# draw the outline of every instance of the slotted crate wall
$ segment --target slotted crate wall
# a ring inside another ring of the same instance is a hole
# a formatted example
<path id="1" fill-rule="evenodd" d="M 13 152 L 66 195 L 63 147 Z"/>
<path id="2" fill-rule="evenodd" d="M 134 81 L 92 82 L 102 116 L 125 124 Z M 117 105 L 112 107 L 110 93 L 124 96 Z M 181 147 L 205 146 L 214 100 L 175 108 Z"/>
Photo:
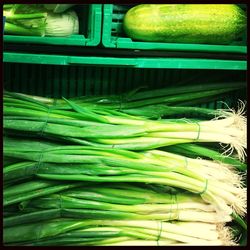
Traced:
<path id="1" fill-rule="evenodd" d="M 78 46 L 96 46 L 100 43 L 101 39 L 102 12 L 102 4 L 83 4 L 73 7 L 76 12 L 78 16 L 79 24 L 79 34 L 75 34 L 68 37 L 50 37 L 28 36 L 4 35 L 4 43 L 15 43 L 38 44 L 55 45 Z"/>
<path id="2" fill-rule="evenodd" d="M 214 52 L 237 53 L 247 53 L 246 42 L 246 37 L 247 31 L 236 41 L 230 44 L 226 45 L 216 45 L 198 44 L 172 43 L 150 42 L 136 41 L 126 36 L 123 29 L 123 20 L 126 13 L 129 9 L 136 5 L 116 4 L 104 4 L 103 11 L 103 19 L 102 42 L 103 46 L 111 48 L 123 48 L 132 49 L 153 50 L 151 49 L 159 50 L 182 51 L 199 51 Z M 238 4 L 240 8 L 246 11 L 246 4 Z"/>
<path id="3" fill-rule="evenodd" d="M 4 63 L 4 90 L 19 92 L 30 94 L 57 98 L 64 97 L 68 98 L 77 96 L 90 95 L 121 94 L 139 87 L 146 86 L 150 89 L 154 89 L 169 86 L 178 86 L 176 85 L 211 83 L 233 81 L 246 81 L 246 71 L 208 70 L 191 70 L 169 69 L 142 69 L 118 67 L 80 66 L 66 66 L 48 65 L 30 64 Z M 245 99 L 245 91 L 236 91 L 226 95 L 220 100 L 212 102 L 202 106 L 213 108 L 221 108 L 225 106 L 218 101 L 225 101 L 229 106 L 234 106 L 239 98 Z"/>

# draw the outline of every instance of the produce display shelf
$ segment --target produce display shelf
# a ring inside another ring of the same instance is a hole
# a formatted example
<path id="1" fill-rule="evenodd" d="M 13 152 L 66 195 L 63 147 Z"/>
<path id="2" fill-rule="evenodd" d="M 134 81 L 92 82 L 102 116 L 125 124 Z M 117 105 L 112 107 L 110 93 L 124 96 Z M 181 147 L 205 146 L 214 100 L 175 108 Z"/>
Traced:
<path id="1" fill-rule="evenodd" d="M 103 46 L 110 48 L 132 49 L 153 50 L 159 50 L 180 51 L 213 52 L 242 53 L 247 54 L 246 37 L 247 30 L 239 40 L 231 44 L 225 45 L 217 45 L 195 44 L 166 43 L 154 42 L 147 42 L 135 41 L 125 35 L 123 29 L 123 19 L 125 14 L 133 5 L 106 4 L 105 4 L 104 3 L 103 12 L 103 21 L 102 42 Z M 240 7 L 244 9 L 246 8 L 242 3 Z"/>
<path id="2" fill-rule="evenodd" d="M 116 66 L 120 66 L 140 68 L 166 68 L 189 69 L 214 69 L 237 70 L 247 70 L 247 62 L 243 60 L 226 60 L 204 59 L 198 59 L 194 58 L 190 59 L 184 58 L 143 58 L 145 57 L 137 58 L 123 58 L 113 57 L 75 56 L 56 55 L 46 54 L 17 53 L 9 52 L 3 52 L 3 62 L 14 62 L 19 63 L 63 65 L 97 65 Z"/>
<path id="3" fill-rule="evenodd" d="M 82 4 L 85 13 L 89 12 L 87 25 L 84 33 L 66 38 L 31 37 L 15 36 L 4 36 L 4 42 L 9 43 L 3 52 L 3 91 L 8 91 L 53 98 L 70 98 L 82 96 L 118 95 L 117 99 L 121 109 L 123 104 L 139 90 L 149 90 L 150 96 L 154 96 L 151 91 L 167 87 L 186 87 L 192 85 L 198 85 L 244 83 L 243 88 L 211 97 L 200 98 L 191 105 L 188 101 L 182 105 L 214 109 L 239 109 L 239 100 L 247 101 L 247 86 L 246 33 L 238 43 L 229 45 L 175 44 L 136 42 L 124 36 L 122 32 L 122 20 L 127 9 L 134 5 L 103 4 L 91 4 L 89 8 Z M 47 108 L 45 123 L 36 138 L 42 146 L 42 138 L 52 143 L 52 136 L 47 138 L 45 127 L 50 121 L 53 106 Z M 227 225 L 236 231 L 240 246 L 245 246 L 247 239 L 247 230 L 242 228 L 234 221 Z M 213 56 L 208 58 L 202 57 L 198 58 L 197 52 L 207 52 L 220 53 L 216 60 Z M 14 213 L 18 204 L 21 208 L 23 204 L 25 209 L 20 212 L 29 212 L 29 201 L 25 199 L 22 203 L 13 205 Z M 124 53 L 132 52 L 132 49 L 145 53 L 138 58 L 137 54 L 133 57 Z M 38 231 L 30 245 L 39 245 L 39 226 Z M 179 52 L 172 57 L 162 55 L 163 49 L 169 54 L 168 50 Z M 62 47 L 62 51 L 58 51 L 59 45 L 78 45 L 73 54 L 74 47 L 66 46 L 68 50 Z M 196 195 L 200 195 L 208 189 L 208 179 L 205 175 L 206 179 L 205 189 Z M 160 50 L 160 57 L 156 57 L 151 50 Z M 14 117 L 11 105 L 10 110 L 6 109 L 5 116 L 9 113 Z M 185 59 L 183 51 L 190 52 L 191 56 Z M 98 49 L 105 50 L 108 54 L 97 54 Z M 32 133 L 26 132 L 24 136 L 31 140 Z M 114 48 L 115 54 L 109 54 L 107 48 Z M 198 140 L 201 132 L 199 124 L 195 121 L 199 126 L 198 137 L 194 139 L 194 143 Z M 38 107 L 38 121 L 43 117 L 39 111 L 42 107 Z M 5 220 L 12 212 L 11 208 L 6 213 Z M 16 115 L 25 113 L 25 117 L 29 112 L 23 110 Z M 86 50 L 95 51 L 95 54 L 87 54 Z M 22 245 L 26 244 L 23 238 L 19 237 Z M 43 158 L 40 152 L 38 166 Z M 4 226 L 5 234 L 10 225 Z M 37 219 L 43 223 L 44 218 L 51 219 L 46 217 Z M 80 118 L 85 122 L 85 117 L 78 114 Z M 84 48 L 79 46 L 97 46 L 89 48 Z M 20 225 L 28 222 L 18 220 Z M 130 49 L 121 54 L 121 49 Z M 223 53 L 228 54 L 228 57 L 222 57 Z M 12 228 L 8 235 L 13 236 Z M 5 107 L 9 108 L 8 103 L 4 103 Z M 55 99 L 53 105 L 59 103 Z M 15 236 L 12 240 L 20 240 Z M 62 218 L 65 214 L 58 213 Z M 101 102 L 106 102 L 105 97 Z M 165 97 L 161 102 L 166 102 Z M 218 171 L 219 177 L 223 176 Z M 61 231 L 57 234 L 60 238 Z M 176 193 L 172 193 L 176 199 Z M 24 43 L 29 45 L 25 48 Z M 35 232 L 36 227 L 32 226 Z M 8 97 L 4 99 L 8 102 Z M 185 113 L 181 118 L 185 118 Z M 95 157 L 99 157 L 96 152 Z M 8 182 L 4 188 L 8 187 Z M 16 232 L 20 231 L 17 227 Z"/>
<path id="4" fill-rule="evenodd" d="M 68 37 L 48 37 L 26 36 L 8 35 L 4 35 L 4 40 L 3 38 L 4 43 L 14 43 L 37 44 L 45 44 L 56 45 L 79 46 L 96 46 L 100 43 L 101 39 L 102 12 L 102 4 L 93 4 L 85 5 L 80 5 L 74 10 L 77 12 L 79 20 L 79 34 Z"/>
<path id="5" fill-rule="evenodd" d="M 35 95 L 46 96 L 56 98 L 60 98 L 63 96 L 67 98 L 78 96 L 89 95 L 122 94 L 141 87 L 148 89 L 157 89 L 166 87 L 183 86 L 187 86 L 190 84 L 226 83 L 230 81 L 240 82 L 246 82 L 246 76 L 245 71 L 210 70 L 202 69 L 149 69 L 121 67 L 111 67 L 92 65 L 56 65 L 36 64 L 14 63 L 5 63 L 4 68 L 4 89 L 9 91 L 20 92 Z M 242 90 L 230 92 L 219 98 L 217 96 L 211 103 L 210 101 L 201 106 L 213 109 L 220 108 L 226 108 L 225 103 L 230 106 L 234 106 L 238 99 L 245 99 L 246 92 L 243 88 Z"/>

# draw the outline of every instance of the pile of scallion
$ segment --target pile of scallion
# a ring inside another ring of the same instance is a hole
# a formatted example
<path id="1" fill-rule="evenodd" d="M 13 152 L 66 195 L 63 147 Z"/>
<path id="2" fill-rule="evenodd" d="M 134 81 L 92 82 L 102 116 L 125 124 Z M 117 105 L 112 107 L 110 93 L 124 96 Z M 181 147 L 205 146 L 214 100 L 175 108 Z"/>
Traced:
<path id="1" fill-rule="evenodd" d="M 234 225 L 243 231 L 247 229 L 243 217 L 246 213 L 246 186 L 244 182 L 246 170 L 246 118 L 244 114 L 244 102 L 239 102 L 238 110 L 227 109 L 221 110 L 193 107 L 191 106 L 216 98 L 220 95 L 243 87 L 242 83 L 232 84 L 211 84 L 206 88 L 199 86 L 169 88 L 153 91 L 135 91 L 123 96 L 108 96 L 53 99 L 8 92 L 4 92 L 4 122 L 4 165 L 3 169 L 4 183 L 4 245 L 43 246 L 62 246 L 161 245 L 236 245 Z"/>
<path id="2" fill-rule="evenodd" d="M 3 4 L 3 16 L 5 16 L 6 20 L 4 31 L 5 34 L 13 35 L 32 36 L 42 36 L 60 37 L 69 36 L 79 33 L 79 22 L 77 14 L 74 10 L 67 10 L 61 13 L 54 13 L 50 10 L 46 9 L 42 4 Z M 52 7 L 54 6 L 52 3 Z"/>

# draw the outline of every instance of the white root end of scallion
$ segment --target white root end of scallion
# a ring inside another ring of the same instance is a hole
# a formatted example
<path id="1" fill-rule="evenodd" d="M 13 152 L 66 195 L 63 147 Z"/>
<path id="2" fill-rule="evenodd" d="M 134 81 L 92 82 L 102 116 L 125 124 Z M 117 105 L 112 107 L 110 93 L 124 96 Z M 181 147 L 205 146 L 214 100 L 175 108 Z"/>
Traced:
<path id="1" fill-rule="evenodd" d="M 235 246 L 237 245 L 235 241 L 233 239 L 233 234 L 229 227 L 227 227 L 223 224 L 217 224 L 217 230 L 219 234 L 219 238 L 223 243 L 224 246 Z"/>
<path id="2" fill-rule="evenodd" d="M 247 147 L 247 119 L 245 115 L 246 111 L 245 110 L 246 103 L 241 100 L 239 100 L 237 110 L 228 107 L 227 111 L 223 110 L 219 110 L 218 113 L 219 115 L 214 118 L 213 121 L 220 121 L 221 117 L 223 120 L 227 120 L 228 126 L 226 127 L 229 127 L 234 128 L 239 130 L 239 133 L 235 136 L 231 135 L 236 138 L 230 143 L 230 146 L 225 149 L 227 147 L 224 147 L 225 150 L 223 154 L 227 156 L 229 156 L 233 154 L 234 150 L 236 150 L 238 154 L 239 159 L 244 162 L 245 160 L 246 154 L 245 150 Z"/>
<path id="3" fill-rule="evenodd" d="M 236 213 L 242 216 L 244 216 L 246 214 L 247 210 L 247 188 L 241 188 L 243 189 L 239 189 L 239 193 L 237 195 L 235 200 L 236 200 L 235 202 L 231 204 L 231 206 Z"/>
<path id="4" fill-rule="evenodd" d="M 222 198 L 218 196 L 216 196 L 210 192 L 206 192 L 202 194 L 201 195 L 201 196 L 204 201 L 214 205 L 215 209 L 219 216 L 226 216 L 231 215 L 233 211 L 232 207 L 228 205 L 226 201 Z"/>

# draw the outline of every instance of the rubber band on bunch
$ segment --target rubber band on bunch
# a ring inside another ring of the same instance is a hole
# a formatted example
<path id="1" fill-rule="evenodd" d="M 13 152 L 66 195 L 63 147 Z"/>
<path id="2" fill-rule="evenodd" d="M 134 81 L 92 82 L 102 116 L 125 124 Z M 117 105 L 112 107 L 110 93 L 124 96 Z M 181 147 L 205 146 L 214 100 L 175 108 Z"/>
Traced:
<path id="1" fill-rule="evenodd" d="M 201 126 L 199 122 L 195 122 L 195 123 L 198 127 L 197 136 L 194 140 L 195 141 L 199 140 L 201 131 Z M 183 118 L 182 120 L 187 123 L 192 123 L 189 119 Z"/>
<path id="2" fill-rule="evenodd" d="M 43 136 L 44 131 L 48 123 L 49 116 L 52 110 L 53 110 L 56 105 L 57 100 L 55 99 L 54 98 L 53 104 L 50 106 L 48 108 L 47 116 L 45 121 L 42 127 L 40 132 L 39 133 L 40 136 Z"/>
<path id="3" fill-rule="evenodd" d="M 50 106 L 48 108 L 47 116 L 45 121 L 42 127 L 41 126 L 41 131 L 39 133 L 40 136 L 43 137 L 44 131 L 48 123 L 49 116 L 52 110 L 55 108 L 57 100 L 55 99 L 54 98 L 53 104 Z M 44 150 L 42 149 L 41 148 L 39 158 L 37 164 L 35 172 L 37 172 L 38 171 L 40 167 L 43 162 L 43 160 Z"/>
<path id="4" fill-rule="evenodd" d="M 127 100 L 127 99 L 123 97 L 125 96 L 121 95 L 120 96 L 119 108 L 118 111 L 122 111 L 122 107 L 123 109 L 122 104 L 128 101 Z"/>
<path id="5" fill-rule="evenodd" d="M 196 123 L 198 127 L 197 137 L 193 140 L 198 141 L 200 136 L 201 131 L 201 127 L 199 123 L 197 121 Z"/>
<path id="6" fill-rule="evenodd" d="M 205 193 L 207 191 L 208 187 L 208 179 L 206 179 L 204 189 L 202 191 L 197 193 L 197 194 L 201 195 Z"/>
<path id="7" fill-rule="evenodd" d="M 157 238 L 156 242 L 157 240 L 157 246 L 159 246 L 159 241 L 161 237 L 162 229 L 162 221 L 159 221 L 158 225 L 160 226 L 159 230 L 158 233 L 159 231 Z"/>
<path id="8" fill-rule="evenodd" d="M 176 207 L 176 212 L 177 216 L 176 220 L 179 220 L 179 207 L 178 203 L 177 194 L 174 194 L 174 196 Z"/>

